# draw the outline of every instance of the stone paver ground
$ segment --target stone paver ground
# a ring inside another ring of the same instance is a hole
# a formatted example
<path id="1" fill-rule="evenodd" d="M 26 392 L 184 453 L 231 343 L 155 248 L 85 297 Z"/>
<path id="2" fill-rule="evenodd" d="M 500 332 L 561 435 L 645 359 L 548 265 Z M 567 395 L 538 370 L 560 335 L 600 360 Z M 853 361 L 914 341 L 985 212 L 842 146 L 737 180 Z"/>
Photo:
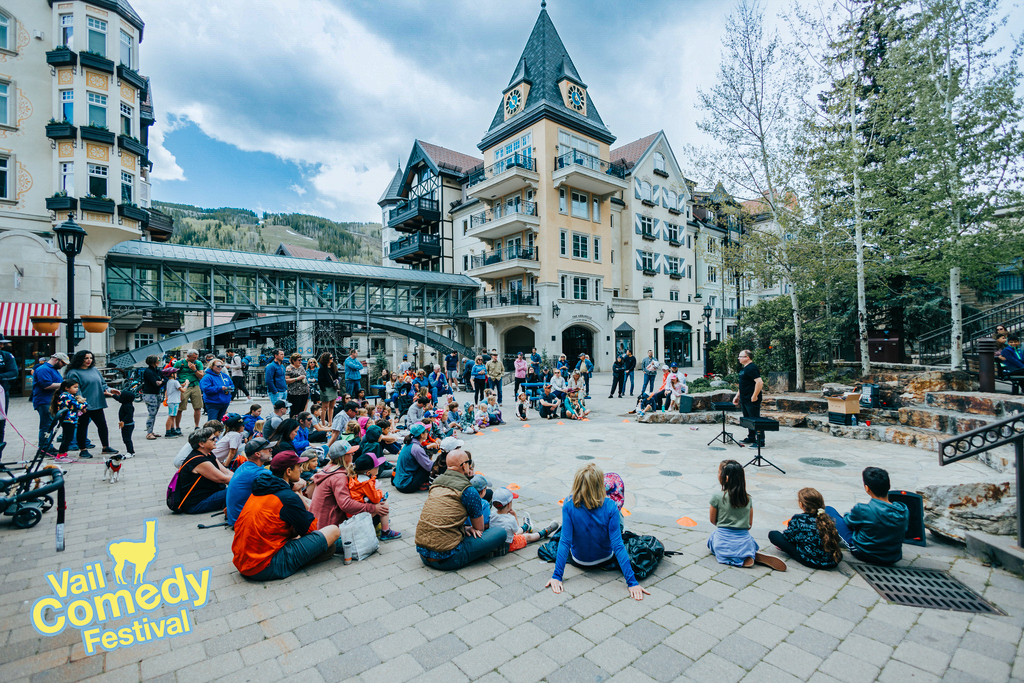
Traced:
<path id="1" fill-rule="evenodd" d="M 406 534 L 366 561 L 344 566 L 339 559 L 304 570 L 285 581 L 257 584 L 243 581 L 231 564 L 231 533 L 224 529 L 196 530 L 209 516 L 172 516 L 162 501 L 180 439 L 143 440 L 144 406 L 137 404 L 137 458 L 126 462 L 121 483 L 101 483 L 101 461 L 68 465 L 67 551 L 54 553 L 54 511 L 27 532 L 0 522 L 0 681 L 277 681 L 515 681 L 844 681 L 1024 681 L 1024 581 L 965 557 L 960 547 L 930 541 L 928 548 L 905 546 L 905 564 L 946 569 L 1007 612 L 1004 618 L 889 605 L 843 562 L 837 571 L 810 571 L 791 561 L 786 573 L 719 566 L 707 552 L 707 504 L 719 459 L 752 457 L 748 449 L 709 450 L 713 427 L 624 424 L 630 402 L 595 398 L 593 421 L 560 425 L 531 419 L 529 429 L 512 422 L 495 433 L 467 437 L 476 464 L 496 485 L 519 484 L 517 507 L 541 523 L 554 518 L 583 454 L 625 478 L 629 528 L 654 535 L 678 555 L 667 557 L 643 584 L 652 594 L 639 603 L 630 600 L 620 574 L 566 569 L 565 593 L 556 597 L 543 587 L 553 567 L 536 559 L 535 546 L 447 574 L 425 568 L 414 551 L 413 534 L 424 495 L 391 494 L 393 527 Z M 159 519 L 159 552 L 147 576 L 164 577 L 175 566 L 212 569 L 210 604 L 194 612 L 194 631 L 190 634 L 86 657 L 78 630 L 43 638 L 30 624 L 31 603 L 50 592 L 45 573 L 102 561 L 110 579 L 109 541 L 141 538 L 147 518 Z M 842 440 L 814 432 L 787 429 L 769 437 L 768 455 L 788 473 L 747 470 L 756 509 L 754 536 L 765 547 L 768 531 L 794 512 L 796 489 L 813 484 L 840 510 L 861 499 L 860 470 L 869 463 L 886 466 L 898 486 L 912 489 L 926 483 L 997 480 L 995 473 L 976 463 L 939 469 L 934 453 L 882 443 Z M 11 407 L 12 421 L 23 434 L 34 434 L 34 414 L 20 398 Z M 848 466 L 826 470 L 797 462 L 808 455 L 838 458 Z M 21 447 L 9 427 L 6 461 L 17 457 Z M 675 522 L 683 514 L 699 523 L 688 529 Z M 680 478 L 659 475 L 663 468 L 684 472 Z M 593 395 L 611 383 L 599 375 Z"/>

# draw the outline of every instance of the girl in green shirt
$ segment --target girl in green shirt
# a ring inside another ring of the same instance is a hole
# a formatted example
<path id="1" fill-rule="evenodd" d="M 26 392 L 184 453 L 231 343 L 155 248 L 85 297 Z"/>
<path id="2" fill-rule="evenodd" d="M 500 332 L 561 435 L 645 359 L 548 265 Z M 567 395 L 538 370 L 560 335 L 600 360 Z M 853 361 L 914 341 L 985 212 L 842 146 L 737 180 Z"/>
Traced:
<path id="1" fill-rule="evenodd" d="M 725 460 L 720 463 L 718 477 L 722 489 L 711 497 L 709 517 L 716 529 L 709 538 L 707 545 L 719 563 L 739 567 L 750 567 L 756 563 L 765 565 L 778 571 L 786 571 L 786 564 L 779 558 L 757 552 L 759 546 L 750 534 L 753 516 L 752 498 L 746 493 L 744 469 L 736 460 Z"/>

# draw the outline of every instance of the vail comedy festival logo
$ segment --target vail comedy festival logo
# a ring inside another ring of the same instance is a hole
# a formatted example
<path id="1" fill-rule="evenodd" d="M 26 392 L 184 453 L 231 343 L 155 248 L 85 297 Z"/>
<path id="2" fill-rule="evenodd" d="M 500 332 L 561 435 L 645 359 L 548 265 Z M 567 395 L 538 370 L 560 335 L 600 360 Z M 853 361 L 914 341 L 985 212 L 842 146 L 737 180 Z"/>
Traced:
<path id="1" fill-rule="evenodd" d="M 157 556 L 157 519 L 145 520 L 145 538 L 141 540 L 122 540 L 109 543 L 107 551 L 113 562 L 112 574 L 115 585 L 107 587 L 102 562 L 86 564 L 80 572 L 66 569 L 45 575 L 53 594 L 41 598 L 34 603 L 31 613 L 32 624 L 42 635 L 53 636 L 61 633 L 69 626 L 80 630 L 86 654 L 94 654 L 98 647 L 110 651 L 139 643 L 187 634 L 193 630 L 188 608 L 199 609 L 207 603 L 211 569 L 206 567 L 197 573 L 185 572 L 181 565 L 174 567 L 171 574 L 158 581 L 146 582 L 147 569 Z M 177 611 L 160 616 L 151 613 L 165 606 Z M 130 618 L 127 624 L 114 628 L 109 622 Z M 126 565 L 131 565 L 131 571 L 126 571 Z"/>

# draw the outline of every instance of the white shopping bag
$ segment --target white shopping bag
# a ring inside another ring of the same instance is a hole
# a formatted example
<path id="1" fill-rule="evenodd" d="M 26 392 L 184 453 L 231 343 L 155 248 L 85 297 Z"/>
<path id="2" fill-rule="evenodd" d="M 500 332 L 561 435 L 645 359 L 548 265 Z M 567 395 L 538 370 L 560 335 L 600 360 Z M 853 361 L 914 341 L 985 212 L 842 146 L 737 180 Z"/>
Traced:
<path id="1" fill-rule="evenodd" d="M 342 542 L 352 542 L 352 560 L 364 560 L 377 551 L 379 545 L 371 515 L 367 511 L 346 519 L 340 526 L 340 535 Z"/>

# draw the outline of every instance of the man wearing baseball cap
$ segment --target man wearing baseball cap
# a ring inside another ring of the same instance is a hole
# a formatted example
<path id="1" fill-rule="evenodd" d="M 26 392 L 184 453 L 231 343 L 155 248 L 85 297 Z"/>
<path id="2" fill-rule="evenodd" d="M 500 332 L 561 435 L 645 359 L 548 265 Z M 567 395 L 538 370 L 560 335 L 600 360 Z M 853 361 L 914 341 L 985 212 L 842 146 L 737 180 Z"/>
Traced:
<path id="1" fill-rule="evenodd" d="M 294 484 L 300 482 L 302 466 L 308 459 L 299 456 L 293 451 L 281 451 L 270 461 L 270 471 L 260 472 L 253 482 L 252 493 L 235 522 L 235 534 L 232 546 L 234 564 L 244 577 L 258 581 L 281 579 L 288 577 L 306 565 L 326 560 L 333 556 L 340 533 L 338 526 L 330 525 L 318 530 L 315 517 L 308 511 L 306 503 L 292 490 Z"/>
<path id="2" fill-rule="evenodd" d="M 63 379 L 59 371 L 69 363 L 69 358 L 64 352 L 57 352 L 52 355 L 49 360 L 38 367 L 33 372 L 32 403 L 39 416 L 38 444 L 42 444 L 44 440 L 44 434 L 50 429 L 53 417 L 48 413 L 54 392 L 59 388 Z"/>
<path id="3" fill-rule="evenodd" d="M 278 443 L 269 441 L 262 437 L 256 437 L 248 442 L 244 448 L 246 460 L 235 472 L 227 488 L 226 498 L 227 518 L 229 525 L 234 524 L 251 494 L 253 482 L 260 473 L 265 472 L 264 468 L 271 462 L 272 456 L 271 449 Z"/>

